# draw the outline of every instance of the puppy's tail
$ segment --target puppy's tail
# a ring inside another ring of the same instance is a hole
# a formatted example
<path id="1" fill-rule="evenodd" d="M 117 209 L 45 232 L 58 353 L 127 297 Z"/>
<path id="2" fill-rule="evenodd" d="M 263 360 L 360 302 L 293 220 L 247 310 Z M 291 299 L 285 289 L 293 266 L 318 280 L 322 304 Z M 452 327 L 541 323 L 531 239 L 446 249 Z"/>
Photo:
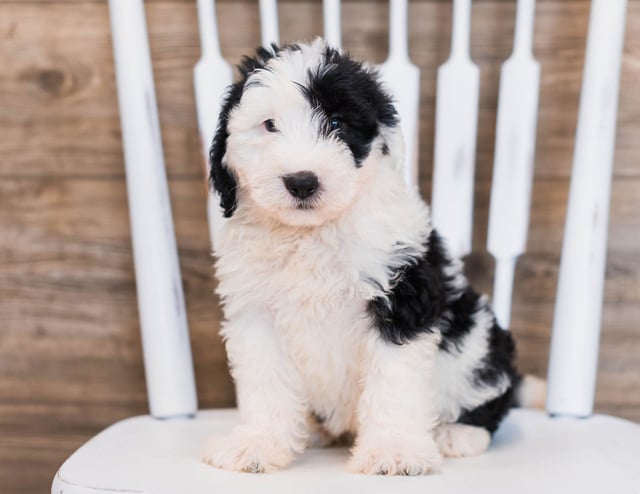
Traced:
<path id="1" fill-rule="evenodd" d="M 520 381 L 517 386 L 515 396 L 515 407 L 527 408 L 542 409 L 545 408 L 547 388 L 547 381 L 532 375 L 526 374 Z"/>

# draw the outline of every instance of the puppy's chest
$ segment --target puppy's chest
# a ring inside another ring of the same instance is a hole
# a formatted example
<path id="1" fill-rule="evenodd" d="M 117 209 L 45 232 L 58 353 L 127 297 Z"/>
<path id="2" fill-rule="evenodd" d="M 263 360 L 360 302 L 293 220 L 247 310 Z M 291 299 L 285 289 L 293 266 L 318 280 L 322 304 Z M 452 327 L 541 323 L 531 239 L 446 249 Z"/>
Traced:
<path id="1" fill-rule="evenodd" d="M 274 315 L 275 329 L 280 335 L 283 346 L 303 377 L 310 406 L 317 413 L 330 420 L 331 426 L 339 431 L 347 430 L 354 407 L 353 401 L 357 396 L 357 387 L 362 359 L 362 346 L 368 334 L 372 334 L 366 310 L 366 288 L 361 278 L 362 274 L 353 258 L 348 246 L 336 244 L 327 245 L 322 243 L 301 241 L 291 251 L 288 258 L 273 275 L 274 297 L 271 301 L 271 309 Z"/>
<path id="2" fill-rule="evenodd" d="M 316 321 L 336 315 L 345 310 L 351 313 L 356 306 L 360 309 L 364 308 L 366 293 L 366 285 L 362 278 L 362 274 L 353 258 L 353 247 L 336 239 L 330 241 L 312 236 L 300 238 L 263 251 L 256 260 L 267 288 L 263 295 L 267 296 L 269 309 L 276 312 L 292 312 L 302 318 L 308 318 Z"/>
<path id="3" fill-rule="evenodd" d="M 238 258 L 231 263 L 241 267 L 244 281 L 242 298 L 252 307 L 262 307 L 270 313 L 284 347 L 317 395 L 334 394 L 340 383 L 338 378 L 347 379 L 357 366 L 363 334 L 369 331 L 370 321 L 366 312 L 368 288 L 358 261 L 359 255 L 365 255 L 363 247 L 351 244 L 335 236 L 310 235 L 284 240 L 275 238 L 253 244 L 245 239 L 242 252 L 235 250 L 231 255 Z M 226 287 L 224 276 L 221 281 L 223 291 Z"/>

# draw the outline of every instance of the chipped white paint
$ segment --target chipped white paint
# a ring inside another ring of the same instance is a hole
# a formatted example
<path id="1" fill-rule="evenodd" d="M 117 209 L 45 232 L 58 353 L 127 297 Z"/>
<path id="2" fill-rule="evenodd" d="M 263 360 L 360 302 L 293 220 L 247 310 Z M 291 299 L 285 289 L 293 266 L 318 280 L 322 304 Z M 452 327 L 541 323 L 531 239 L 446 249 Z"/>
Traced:
<path id="1" fill-rule="evenodd" d="M 186 314 L 167 184 L 143 4 L 141 0 L 109 0 L 120 115 L 124 148 L 128 198 L 132 235 L 138 301 L 148 396 L 151 413 L 156 417 L 168 417 L 194 414 L 197 408 L 195 386 Z"/>
<path id="2" fill-rule="evenodd" d="M 525 251 L 529 221 L 530 202 L 533 173 L 536 137 L 540 66 L 533 56 L 532 48 L 535 7 L 535 0 L 518 0 L 513 52 L 503 65 L 501 71 L 493 177 L 492 185 L 487 248 L 496 260 L 496 271 L 493 296 L 493 307 L 500 325 L 505 329 L 509 327 L 514 269 L 517 257 Z"/>
<path id="3" fill-rule="evenodd" d="M 606 256 L 607 233 L 620 74 L 624 35 L 626 0 L 593 0 L 591 10 L 582 90 L 578 120 L 573 165 L 554 319 L 549 369 L 549 384 L 547 410 L 553 414 L 587 416 L 592 413 L 597 365 Z"/>
<path id="4" fill-rule="evenodd" d="M 471 61 L 469 53 L 469 41 L 471 10 L 471 0 L 454 0 L 452 43 L 450 58 L 438 69 L 436 112 L 436 123 L 432 201 L 433 224 L 447 241 L 452 256 L 461 257 L 470 253 L 472 236 L 474 177 L 477 119 L 479 88 L 480 84 L 478 67 Z"/>

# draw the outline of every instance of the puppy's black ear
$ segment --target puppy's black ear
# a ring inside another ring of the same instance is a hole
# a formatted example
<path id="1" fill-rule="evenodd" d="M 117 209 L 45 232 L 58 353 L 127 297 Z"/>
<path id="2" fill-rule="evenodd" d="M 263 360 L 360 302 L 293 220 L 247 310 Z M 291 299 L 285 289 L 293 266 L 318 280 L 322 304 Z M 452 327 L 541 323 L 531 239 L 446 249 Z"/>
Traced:
<path id="1" fill-rule="evenodd" d="M 254 57 L 245 57 L 238 67 L 241 77 L 239 81 L 230 86 L 225 97 L 219 117 L 217 130 L 212 143 L 209 154 L 210 168 L 209 180 L 214 189 L 220 196 L 220 205 L 224 212 L 224 217 L 231 217 L 237 206 L 237 181 L 232 171 L 228 169 L 223 160 L 226 153 L 228 133 L 228 123 L 231 112 L 239 104 L 245 88 L 245 84 L 252 73 L 265 68 L 268 60 L 276 56 L 280 50 L 274 43 L 270 49 L 258 48 Z"/>
<path id="2" fill-rule="evenodd" d="M 224 212 L 224 217 L 231 217 L 237 206 L 237 181 L 233 174 L 227 167 L 223 160 L 226 152 L 228 133 L 227 127 L 230 113 L 235 106 L 239 103 L 243 90 L 243 83 L 239 82 L 230 86 L 219 116 L 218 125 L 209 153 L 210 171 L 209 179 L 211 184 L 216 192 L 220 195 L 220 205 Z"/>

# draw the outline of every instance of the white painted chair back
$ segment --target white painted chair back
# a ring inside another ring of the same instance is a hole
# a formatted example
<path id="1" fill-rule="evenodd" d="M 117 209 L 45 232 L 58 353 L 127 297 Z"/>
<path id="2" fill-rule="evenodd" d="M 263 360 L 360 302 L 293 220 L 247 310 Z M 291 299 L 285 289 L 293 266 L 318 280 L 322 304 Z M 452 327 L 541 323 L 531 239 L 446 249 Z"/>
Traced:
<path id="1" fill-rule="evenodd" d="M 626 0 L 593 0 L 567 217 L 552 341 L 547 407 L 550 414 L 572 416 L 552 419 L 541 411 L 525 409 L 513 410 L 496 433 L 486 454 L 446 463 L 446 474 L 409 479 L 347 474 L 345 468 L 348 452 L 345 448 L 309 449 L 302 459 L 283 472 L 266 475 L 240 474 L 214 469 L 201 463 L 201 448 L 205 436 L 228 433 L 240 419 L 238 410 L 197 410 L 194 375 L 164 164 L 142 0 L 109 0 L 124 146 L 146 378 L 151 415 L 129 418 L 113 424 L 78 449 L 58 470 L 52 484 L 51 494 L 107 494 L 118 491 L 163 494 L 207 492 L 286 493 L 358 490 L 369 493 L 401 492 L 463 492 L 496 493 L 516 484 L 522 492 L 636 492 L 640 481 L 637 460 L 640 456 L 640 425 L 598 414 L 585 421 L 570 418 L 591 415 L 597 359 L 612 161 Z M 495 310 L 500 322 L 508 323 L 514 266 L 526 243 L 535 138 L 539 68 L 531 51 L 535 0 L 518 0 L 514 50 L 501 71 L 488 249 L 496 258 Z M 461 196 L 473 184 L 476 108 L 461 108 L 458 99 L 477 106 L 477 68 L 468 56 L 471 0 L 454 0 L 454 33 L 450 58 L 438 72 L 433 215 L 457 256 L 466 254 L 471 246 L 470 196 Z M 415 187 L 416 173 L 419 70 L 409 62 L 407 38 L 407 0 L 391 0 L 390 56 L 381 68 L 384 79 L 397 99 L 408 151 L 403 172 L 408 183 Z M 220 53 L 213 0 L 198 0 L 202 55 L 193 72 L 204 160 L 218 119 L 219 98 L 231 79 L 232 70 Z M 275 0 L 260 0 L 263 42 L 279 40 Z M 336 46 L 340 45 L 340 1 L 326 0 L 324 12 L 326 37 Z M 215 196 L 208 200 L 210 231 L 213 243 L 222 220 Z M 455 210 L 445 207 L 459 197 L 461 207 Z M 157 418 L 195 417 L 188 420 L 157 420 Z"/>
<path id="2" fill-rule="evenodd" d="M 584 417 L 592 413 L 601 315 L 609 201 L 626 0 L 592 0 L 592 5 L 568 210 L 553 331 L 549 376 L 548 412 Z M 168 195 L 142 0 L 110 0 L 118 90 L 123 131 L 139 305 L 151 415 L 162 418 L 195 414 L 197 407 L 188 333 Z M 496 138 L 496 151 L 491 202 L 488 248 L 497 261 L 494 303 L 499 321 L 508 326 L 514 266 L 526 243 L 535 146 L 539 69 L 531 50 L 535 5 L 533 0 L 518 0 L 514 51 L 502 68 Z M 434 169 L 433 216 L 436 227 L 446 236 L 455 255 L 464 256 L 471 250 L 473 189 L 479 73 L 469 56 L 471 0 L 453 0 L 454 15 L 451 56 L 438 72 Z M 380 68 L 385 81 L 396 98 L 406 144 L 405 179 L 414 187 L 417 177 L 419 70 L 408 59 L 407 0 L 390 0 L 390 56 Z M 198 0 L 202 54 L 194 73 L 199 122 L 205 157 L 217 120 L 217 101 L 231 79 L 231 69 L 220 53 L 213 0 Z M 279 42 L 277 0 L 259 0 L 263 43 Z M 324 1 L 325 35 L 331 44 L 340 46 L 340 0 Z M 213 243 L 220 220 L 216 199 L 210 199 L 208 210 Z"/>

